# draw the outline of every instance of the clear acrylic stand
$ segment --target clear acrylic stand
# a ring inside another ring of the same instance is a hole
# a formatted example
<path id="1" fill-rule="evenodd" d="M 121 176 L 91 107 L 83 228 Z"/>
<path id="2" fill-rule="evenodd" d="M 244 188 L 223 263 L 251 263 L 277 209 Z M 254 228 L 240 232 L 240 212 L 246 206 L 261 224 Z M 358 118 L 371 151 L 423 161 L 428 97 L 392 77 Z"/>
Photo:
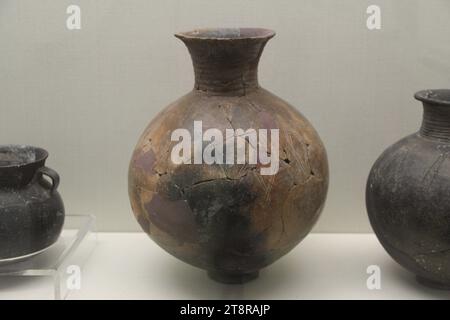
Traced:
<path id="1" fill-rule="evenodd" d="M 64 228 L 58 241 L 48 249 L 41 253 L 20 262 L 4 264 L 0 264 L 0 300 L 5 299 L 54 299 L 58 300 L 67 299 L 70 293 L 74 290 L 80 290 L 82 271 L 84 264 L 92 252 L 97 242 L 97 236 L 95 230 L 95 218 L 90 215 L 66 215 Z"/>

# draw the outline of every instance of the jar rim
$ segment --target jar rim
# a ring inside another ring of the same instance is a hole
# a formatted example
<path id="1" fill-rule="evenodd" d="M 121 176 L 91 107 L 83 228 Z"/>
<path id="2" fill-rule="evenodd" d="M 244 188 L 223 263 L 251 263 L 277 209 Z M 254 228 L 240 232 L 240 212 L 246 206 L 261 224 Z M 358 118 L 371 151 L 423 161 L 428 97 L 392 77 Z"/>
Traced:
<path id="1" fill-rule="evenodd" d="M 427 89 L 429 90 L 424 90 L 420 91 L 415 94 L 415 99 L 416 99 L 425 103 L 433 105 L 448 106 L 450 106 L 450 89 Z"/>
<path id="2" fill-rule="evenodd" d="M 26 145 L 19 145 L 11 144 L 9 145 L 0 145 L 0 169 L 11 168 L 18 168 L 38 163 L 46 160 L 48 156 L 48 153 L 45 149 L 37 147 Z M 15 154 L 19 157 L 17 161 L 7 160 L 6 153 Z M 2 154 L 6 160 L 2 160 Z M 2 163 L 5 162 L 5 164 Z"/>
<path id="3" fill-rule="evenodd" d="M 199 28 L 188 31 L 175 33 L 175 37 L 186 40 L 214 40 L 221 41 L 225 40 L 232 41 L 242 40 L 257 39 L 269 39 L 275 36 L 276 33 L 273 30 L 264 28 Z"/>

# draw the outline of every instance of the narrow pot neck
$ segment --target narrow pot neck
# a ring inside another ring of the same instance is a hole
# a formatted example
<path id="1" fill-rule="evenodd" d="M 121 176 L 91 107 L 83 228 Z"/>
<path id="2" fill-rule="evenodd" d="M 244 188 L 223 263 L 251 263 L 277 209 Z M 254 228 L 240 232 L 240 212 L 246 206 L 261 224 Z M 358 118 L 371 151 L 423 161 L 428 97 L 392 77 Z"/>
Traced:
<path id="1" fill-rule="evenodd" d="M 214 38 L 185 36 L 178 34 L 176 36 L 182 40 L 186 45 L 190 53 L 193 62 L 195 77 L 195 90 L 199 90 L 211 95 L 242 96 L 253 90 L 258 89 L 258 65 L 260 57 L 267 42 L 274 34 L 261 37 Z"/>
<path id="2" fill-rule="evenodd" d="M 424 103 L 423 112 L 423 117 L 422 124 L 420 130 L 420 134 L 425 137 L 438 140 L 450 142 L 450 107 L 446 106 L 442 106 Z"/>
<path id="3" fill-rule="evenodd" d="M 21 188 L 26 186 L 32 182 L 36 175 L 38 169 L 44 166 L 44 160 L 39 162 L 33 163 L 17 167 L 4 168 L 0 168 L 0 189 Z"/>
<path id="4" fill-rule="evenodd" d="M 209 45 L 212 46 L 206 50 L 211 50 L 214 54 L 206 55 L 202 53 L 203 48 L 193 47 L 189 48 L 192 58 L 195 76 L 195 89 L 207 92 L 212 95 L 244 95 L 249 91 L 258 87 L 258 63 L 260 55 L 262 51 L 262 46 L 252 46 L 247 49 L 243 49 L 236 48 L 229 50 L 231 44 L 219 44 Z M 235 51 L 228 55 L 228 51 Z M 199 47 L 204 46 L 201 43 Z"/>

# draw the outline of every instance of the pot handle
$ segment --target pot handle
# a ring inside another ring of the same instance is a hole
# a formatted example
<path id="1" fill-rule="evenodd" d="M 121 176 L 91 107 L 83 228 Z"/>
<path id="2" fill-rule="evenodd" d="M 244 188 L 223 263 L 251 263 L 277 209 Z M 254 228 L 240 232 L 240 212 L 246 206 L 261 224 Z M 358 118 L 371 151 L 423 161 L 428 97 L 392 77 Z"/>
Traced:
<path id="1" fill-rule="evenodd" d="M 42 177 L 42 175 L 44 175 L 48 176 L 52 181 L 52 185 L 50 189 L 51 192 L 53 192 L 58 188 L 60 180 L 60 178 L 57 172 L 54 170 L 50 168 L 46 167 L 42 167 L 38 169 L 38 173 L 40 173 Z"/>

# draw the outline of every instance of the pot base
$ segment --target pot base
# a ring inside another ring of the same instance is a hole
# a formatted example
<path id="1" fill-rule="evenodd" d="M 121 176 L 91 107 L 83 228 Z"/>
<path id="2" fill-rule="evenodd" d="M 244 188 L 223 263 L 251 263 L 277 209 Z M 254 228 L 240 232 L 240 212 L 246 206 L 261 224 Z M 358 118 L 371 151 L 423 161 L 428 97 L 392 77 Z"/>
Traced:
<path id="1" fill-rule="evenodd" d="M 416 281 L 422 285 L 435 289 L 444 290 L 450 290 L 450 283 L 446 284 L 445 283 L 441 283 L 426 279 L 422 277 L 418 276 L 416 276 Z"/>
<path id="2" fill-rule="evenodd" d="M 221 283 L 228 284 L 242 284 L 250 281 L 255 279 L 259 277 L 259 271 L 257 271 L 249 273 L 229 273 L 217 271 L 208 271 L 208 276 L 213 280 Z"/>
<path id="3" fill-rule="evenodd" d="M 31 258 L 42 253 L 43 253 L 48 250 L 54 245 L 56 244 L 56 242 L 43 249 L 33 252 L 29 254 L 17 257 L 13 257 L 4 259 L 0 259 L 0 266 L 8 265 L 17 263 L 22 262 Z"/>

